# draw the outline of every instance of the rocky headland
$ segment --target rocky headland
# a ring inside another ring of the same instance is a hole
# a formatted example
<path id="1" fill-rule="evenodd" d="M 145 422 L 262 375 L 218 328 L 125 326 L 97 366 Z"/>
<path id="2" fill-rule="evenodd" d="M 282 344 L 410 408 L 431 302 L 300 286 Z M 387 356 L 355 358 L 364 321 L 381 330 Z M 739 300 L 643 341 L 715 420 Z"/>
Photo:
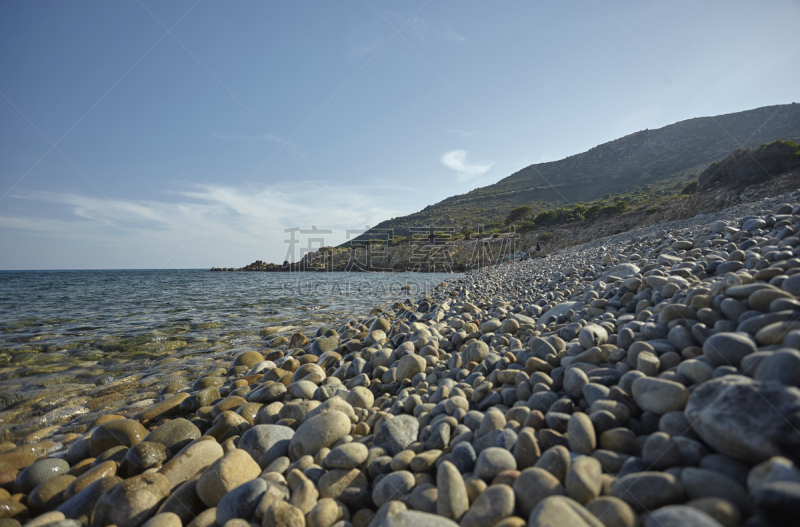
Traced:
<path id="1" fill-rule="evenodd" d="M 654 527 L 787 526 L 800 524 L 800 285 L 800 192 L 732 206 L 716 213 L 647 226 L 550 252 L 549 256 L 477 270 L 441 285 L 433 294 L 384 307 L 309 335 L 265 331 L 265 349 L 182 359 L 166 357 L 139 374 L 99 387 L 85 398 L 92 411 L 58 408 L 16 442 L 0 443 L 0 526 L 273 526 Z M 104 411 L 102 397 L 124 402 Z"/>

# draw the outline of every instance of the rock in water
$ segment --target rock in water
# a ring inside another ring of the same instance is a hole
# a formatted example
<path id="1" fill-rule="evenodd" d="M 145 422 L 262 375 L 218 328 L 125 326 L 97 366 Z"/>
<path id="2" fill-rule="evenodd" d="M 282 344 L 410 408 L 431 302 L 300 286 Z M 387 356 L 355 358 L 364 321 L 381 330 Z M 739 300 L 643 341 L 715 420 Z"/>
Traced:
<path id="1" fill-rule="evenodd" d="M 761 382 L 743 376 L 729 375 L 702 384 L 691 394 L 685 410 L 685 415 L 693 430 L 710 446 L 719 452 L 742 460 L 750 464 L 756 464 L 775 456 L 784 456 L 796 462 L 800 461 L 800 436 L 795 432 L 800 426 L 800 389 L 784 386 L 775 381 Z"/>

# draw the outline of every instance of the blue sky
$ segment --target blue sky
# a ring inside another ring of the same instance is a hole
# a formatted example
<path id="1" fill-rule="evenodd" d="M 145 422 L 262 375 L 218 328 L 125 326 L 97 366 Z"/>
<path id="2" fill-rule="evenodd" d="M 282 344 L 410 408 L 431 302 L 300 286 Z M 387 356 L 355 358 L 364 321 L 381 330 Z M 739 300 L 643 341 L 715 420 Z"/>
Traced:
<path id="1" fill-rule="evenodd" d="M 795 1 L 659 1 L 489 2 L 445 1 L 240 2 L 143 0 L 111 2 L 74 1 L 0 2 L 0 269 L 129 268 L 186 268 L 245 265 L 257 259 L 279 262 L 286 256 L 286 227 L 330 229 L 325 241 L 331 245 L 346 240 L 346 231 L 414 212 L 452 195 L 490 184 L 532 163 L 559 159 L 632 132 L 698 116 L 715 115 L 800 100 L 800 5 Z"/>

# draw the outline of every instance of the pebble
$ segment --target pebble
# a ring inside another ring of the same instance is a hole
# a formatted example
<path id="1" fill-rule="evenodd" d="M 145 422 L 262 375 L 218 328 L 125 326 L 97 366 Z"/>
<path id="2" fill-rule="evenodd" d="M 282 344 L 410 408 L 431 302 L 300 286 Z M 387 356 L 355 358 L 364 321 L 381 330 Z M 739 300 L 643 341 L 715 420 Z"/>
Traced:
<path id="1" fill-rule="evenodd" d="M 743 358 L 757 350 L 755 342 L 745 334 L 739 333 L 717 333 L 708 338 L 703 345 L 703 353 L 707 357 L 717 366 L 727 365 L 738 366 Z"/>
<path id="2" fill-rule="evenodd" d="M 262 526 L 267 527 L 276 527 L 305 526 L 305 517 L 300 510 L 287 502 L 277 502 L 270 507 L 265 513 Z M 216 525 L 220 525 L 219 520 Z"/>
<path id="3" fill-rule="evenodd" d="M 699 498 L 701 499 L 691 500 L 685 505 L 698 509 L 714 519 L 719 523 L 725 527 L 736 527 L 740 525 L 741 521 L 741 515 L 736 505 L 720 498 Z"/>
<path id="4" fill-rule="evenodd" d="M 673 505 L 661 508 L 651 513 L 648 517 L 644 527 L 684 527 L 690 525 L 694 527 L 722 527 L 715 519 L 698 509 L 686 506 Z"/>
<path id="5" fill-rule="evenodd" d="M 378 508 L 385 503 L 394 500 L 398 500 L 407 494 L 411 492 L 415 484 L 415 475 L 408 471 L 397 471 L 389 474 L 379 481 L 372 492 L 372 500 Z"/>
<path id="6" fill-rule="evenodd" d="M 145 442 L 159 443 L 163 445 L 173 454 L 177 453 L 192 441 L 200 438 L 201 434 L 200 430 L 191 422 L 183 418 L 177 418 L 169 421 L 159 426 L 147 435 L 143 440 Z"/>
<path id="7" fill-rule="evenodd" d="M 223 456 L 224 452 L 222 446 L 215 441 L 206 440 L 195 442 L 187 446 L 168 462 L 163 467 L 160 471 L 168 480 L 172 489 L 183 483 L 213 464 L 217 460 Z"/>
<path id="8" fill-rule="evenodd" d="M 184 527 L 180 517 L 176 514 L 171 512 L 166 512 L 157 514 L 144 523 L 142 527 Z"/>
<path id="9" fill-rule="evenodd" d="M 377 430 L 373 442 L 373 447 L 381 448 L 389 455 L 393 456 L 405 449 L 415 441 L 417 440 L 420 426 L 418 420 L 412 416 L 408 415 L 401 415 L 385 421 Z"/>
<path id="10" fill-rule="evenodd" d="M 352 442 L 341 445 L 331 450 L 325 458 L 325 465 L 331 468 L 338 469 L 351 469 L 357 467 L 367 460 L 369 454 L 369 450 L 364 444 Z"/>
<path id="11" fill-rule="evenodd" d="M 475 465 L 474 472 L 476 476 L 486 481 L 490 481 L 501 472 L 508 470 L 517 470 L 516 461 L 511 453 L 507 449 L 496 447 L 490 447 L 485 449 L 479 454 Z"/>
<path id="12" fill-rule="evenodd" d="M 43 511 L 55 509 L 59 505 L 66 500 L 66 491 L 68 487 L 76 478 L 72 475 L 62 474 L 46 481 L 38 486 L 30 492 L 28 499 L 28 503 L 31 509 L 35 511 Z"/>
<path id="13" fill-rule="evenodd" d="M 762 486 L 752 495 L 752 502 L 758 515 L 771 525 L 787 526 L 800 524 L 800 484 L 795 482 L 781 481 L 782 482 L 769 483 Z"/>
<path id="14" fill-rule="evenodd" d="M 216 523 L 223 526 L 228 522 L 234 519 L 239 518 L 247 520 L 252 516 L 267 489 L 267 482 L 260 478 L 255 478 L 234 487 L 221 498 L 216 506 Z"/>
<path id="15" fill-rule="evenodd" d="M 760 463 L 772 457 L 781 455 L 791 458 L 800 450 L 800 438 L 790 424 L 800 411 L 800 392 L 785 387 L 777 383 L 755 381 L 743 376 L 729 375 L 705 382 L 692 392 L 685 410 L 687 420 L 692 423 L 692 429 L 714 450 L 752 464 Z"/>
<path id="16" fill-rule="evenodd" d="M 441 516 L 458 521 L 469 508 L 469 501 L 466 488 L 461 474 L 456 466 L 448 461 L 443 461 L 439 466 L 437 470 L 436 484 L 438 491 L 438 498 L 436 508 L 436 513 Z"/>
<path id="17" fill-rule="evenodd" d="M 463 274 L 423 294 L 307 335 L 295 327 L 291 338 L 265 330 L 261 344 L 184 359 L 162 358 L 165 375 L 133 375 L 101 387 L 85 401 L 54 409 L 74 421 L 64 428 L 51 421 L 25 431 L 23 441 L 0 445 L 0 497 L 21 518 L 55 511 L 59 521 L 129 524 L 244 527 L 248 525 L 411 525 L 579 526 L 722 525 L 798 523 L 800 439 L 791 429 L 800 417 L 800 330 L 793 314 L 800 310 L 796 227 L 800 209 L 780 201 L 737 206 L 740 211 L 645 227 L 526 261 Z"/>
<path id="18" fill-rule="evenodd" d="M 270 463 L 279 458 L 288 455 L 290 442 L 296 432 L 288 426 L 260 424 L 254 426 L 249 429 L 241 436 L 238 447 L 239 448 L 249 453 L 252 458 L 257 461 L 262 468 L 266 468 Z"/>
<path id="19" fill-rule="evenodd" d="M 546 498 L 539 503 L 530 514 L 528 525 L 532 527 L 562 527 L 566 526 L 575 527 L 605 527 L 603 523 L 587 510 L 578 503 L 565 496 L 552 496 Z"/>
<path id="20" fill-rule="evenodd" d="M 142 441 L 148 434 L 146 429 L 137 421 L 126 419 L 119 419 L 104 423 L 96 427 L 92 433 L 90 441 L 90 455 L 95 458 L 110 448 L 118 446 L 130 447 Z"/>
<path id="21" fill-rule="evenodd" d="M 168 496 L 170 489 L 170 482 L 164 475 L 157 473 L 150 473 L 132 477 L 118 484 L 104 493 L 99 499 L 92 515 L 91 526 L 100 527 L 113 524 L 119 527 L 132 527 L 142 524 L 153 514 L 160 503 Z"/>
<path id="22" fill-rule="evenodd" d="M 644 377 L 634 381 L 632 387 L 632 394 L 635 402 L 642 410 L 649 411 L 661 415 L 672 411 L 683 410 L 689 398 L 689 393 L 685 386 L 677 382 L 656 378 Z"/>
<path id="23" fill-rule="evenodd" d="M 533 509 L 545 498 L 552 496 L 561 496 L 567 494 L 561 482 L 553 475 L 549 472 L 540 468 L 533 467 L 522 470 L 513 485 L 517 507 L 523 514 L 523 516 L 528 517 Z"/>
<path id="24" fill-rule="evenodd" d="M 514 511 L 515 502 L 514 491 L 507 485 L 499 484 L 497 485 L 490 485 L 477 499 L 462 518 L 460 522 L 461 527 L 481 527 L 487 525 L 494 525 L 503 519 L 512 515 Z"/>
<path id="25" fill-rule="evenodd" d="M 683 490 L 678 480 L 671 474 L 663 472 L 645 471 L 626 475 L 617 479 L 613 484 L 611 490 L 613 496 L 623 500 L 635 510 L 654 510 L 677 502 L 683 497 Z"/>
<path id="26" fill-rule="evenodd" d="M 566 492 L 569 497 L 582 504 L 586 504 L 595 498 L 600 494 L 602 487 L 602 467 L 599 461 L 593 457 L 579 456 L 572 461 L 569 471 L 566 476 L 565 485 Z"/>
<path id="27" fill-rule="evenodd" d="M 197 482 L 196 489 L 197 494 L 207 507 L 215 507 L 226 494 L 238 486 L 259 476 L 261 472 L 259 465 L 255 462 L 248 452 L 242 449 L 233 449 L 225 454 L 222 458 L 206 470 Z"/>
<path id="28" fill-rule="evenodd" d="M 115 486 L 124 480 L 116 476 L 109 476 L 96 481 L 71 497 L 68 497 L 66 501 L 58 506 L 56 510 L 64 514 L 67 519 L 76 519 L 82 516 L 90 517 L 98 501 L 105 491 Z"/>
<path id="29" fill-rule="evenodd" d="M 69 464 L 63 459 L 55 458 L 48 458 L 37 461 L 23 470 L 17 475 L 13 491 L 25 494 L 29 494 L 34 488 L 60 475 L 66 474 L 70 468 Z"/>
<path id="30" fill-rule="evenodd" d="M 595 450 L 597 443 L 594 426 L 590 418 L 584 413 L 575 413 L 569 419 L 567 426 L 568 439 L 570 451 L 579 454 L 590 455 Z"/>
<path id="31" fill-rule="evenodd" d="M 611 496 L 601 496 L 585 504 L 585 508 L 602 522 L 605 527 L 635 527 L 637 521 L 636 515 L 629 505 L 622 500 Z"/>

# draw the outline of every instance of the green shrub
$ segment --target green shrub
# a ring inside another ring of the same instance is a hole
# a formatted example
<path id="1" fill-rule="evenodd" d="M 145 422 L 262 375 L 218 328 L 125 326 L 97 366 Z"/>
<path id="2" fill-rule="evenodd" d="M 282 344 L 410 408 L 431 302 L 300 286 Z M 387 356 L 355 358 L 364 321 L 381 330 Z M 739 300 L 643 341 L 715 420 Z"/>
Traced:
<path id="1" fill-rule="evenodd" d="M 532 207 L 525 205 L 514 208 L 511 210 L 505 220 L 505 225 L 509 225 L 525 218 L 529 216 L 534 212 Z"/>
<path id="2" fill-rule="evenodd" d="M 681 194 L 689 195 L 694 193 L 697 190 L 698 186 L 698 181 L 695 180 L 690 182 L 684 186 L 681 190 Z"/>
<path id="3" fill-rule="evenodd" d="M 652 214 L 656 212 L 657 211 L 657 207 L 653 206 L 649 206 L 645 211 L 646 214 Z"/>
<path id="4" fill-rule="evenodd" d="M 596 203 L 589 207 L 583 216 L 588 219 L 593 219 L 600 215 L 603 208 L 601 204 Z"/>
<path id="5" fill-rule="evenodd" d="M 546 242 L 550 240 L 555 236 L 552 232 L 546 232 L 539 235 L 539 240 L 543 242 Z"/>

